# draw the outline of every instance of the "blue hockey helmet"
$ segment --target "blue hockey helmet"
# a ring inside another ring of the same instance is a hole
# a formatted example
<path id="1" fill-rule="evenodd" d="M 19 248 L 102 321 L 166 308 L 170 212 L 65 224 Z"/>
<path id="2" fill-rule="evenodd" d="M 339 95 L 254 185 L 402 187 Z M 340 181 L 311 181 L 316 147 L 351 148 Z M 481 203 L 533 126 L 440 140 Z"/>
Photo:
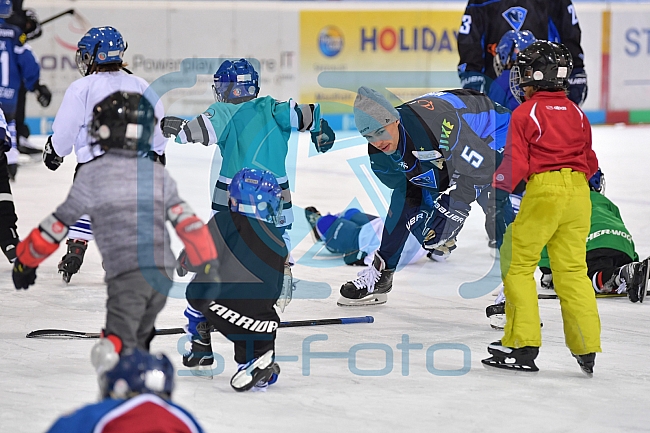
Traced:
<path id="1" fill-rule="evenodd" d="M 605 193 L 605 178 L 604 174 L 599 167 L 596 172 L 589 180 L 589 186 L 592 191 L 598 192 L 604 195 Z"/>
<path id="2" fill-rule="evenodd" d="M 493 58 L 493 65 L 496 76 L 500 76 L 504 70 L 511 68 L 519 52 L 523 50 L 537 40 L 533 34 L 529 30 L 520 31 L 510 30 L 503 35 L 495 48 L 496 54 Z"/>
<path id="3" fill-rule="evenodd" d="M 89 74 L 93 65 L 122 64 L 124 52 L 126 49 L 126 45 L 120 32 L 112 26 L 91 28 L 81 39 L 77 45 L 78 49 L 76 53 L 76 63 L 81 74 L 85 76 Z"/>
<path id="4" fill-rule="evenodd" d="M 213 92 L 217 102 L 225 102 L 237 104 L 251 100 L 257 97 L 259 90 L 259 75 L 251 63 L 246 58 L 234 61 L 226 60 L 219 67 L 214 76 Z"/>
<path id="5" fill-rule="evenodd" d="M 174 386 L 174 369 L 169 359 L 163 354 L 150 354 L 140 349 L 134 349 L 132 353 L 122 355 L 115 367 L 101 375 L 99 379 L 101 398 L 109 398 L 126 399 L 139 394 L 148 393 L 155 394 L 166 399 L 170 399 Z"/>
<path id="6" fill-rule="evenodd" d="M 12 2 L 11 0 L 0 0 L 0 18 L 4 19 L 8 18 L 12 15 L 13 11 L 13 7 Z"/>
<path id="7" fill-rule="evenodd" d="M 236 173 L 228 187 L 230 207 L 231 211 L 243 214 L 258 219 L 277 224 L 282 212 L 283 201 L 281 197 L 282 191 L 274 175 L 269 171 L 245 168 Z"/>

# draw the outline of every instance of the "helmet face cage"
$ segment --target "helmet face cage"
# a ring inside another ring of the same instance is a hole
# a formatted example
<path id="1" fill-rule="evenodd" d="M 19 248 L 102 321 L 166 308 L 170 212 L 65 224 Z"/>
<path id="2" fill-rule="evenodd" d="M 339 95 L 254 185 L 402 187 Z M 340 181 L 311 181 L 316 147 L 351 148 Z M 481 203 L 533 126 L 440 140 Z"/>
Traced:
<path id="1" fill-rule="evenodd" d="M 77 45 L 78 48 L 75 59 L 78 68 L 82 76 L 86 76 L 91 70 L 93 65 L 112 64 L 121 64 L 123 61 L 123 57 L 126 46 L 121 34 L 117 29 L 109 26 L 105 27 L 91 28 L 81 39 Z"/>
<path id="2" fill-rule="evenodd" d="M 0 0 L 0 18 L 4 19 L 8 18 L 12 15 L 13 11 L 13 7 L 12 2 L 11 0 Z"/>
<path id="3" fill-rule="evenodd" d="M 248 101 L 256 98 L 259 92 L 259 76 L 252 64 L 245 59 L 241 59 L 236 61 L 227 60 L 222 63 L 213 77 L 214 79 L 213 91 L 216 102 L 239 103 Z"/>
<path id="4" fill-rule="evenodd" d="M 101 397 L 106 398 L 126 399 L 139 394 L 148 393 L 155 394 L 166 399 L 170 399 L 174 386 L 174 372 L 172 364 L 166 356 L 162 354 L 152 355 L 137 348 L 130 354 L 122 355 L 117 365 L 111 370 L 101 375 L 99 379 Z"/>
<path id="5" fill-rule="evenodd" d="M 243 214 L 269 223 L 278 224 L 281 218 L 283 205 L 282 195 L 282 191 L 274 175 L 268 171 L 244 168 L 235 175 L 228 187 L 230 207 L 231 211 Z"/>
<path id="6" fill-rule="evenodd" d="M 93 117 L 89 132 L 91 139 L 91 145 L 98 145 L 105 150 L 112 148 L 123 149 L 141 153 L 148 152 L 151 148 L 151 141 L 157 121 L 154 114 L 154 108 L 148 100 L 139 93 L 118 91 L 110 95 L 95 106 L 93 110 Z"/>
<path id="7" fill-rule="evenodd" d="M 521 77 L 520 74 L 519 66 L 516 65 L 511 68 L 509 78 L 509 85 L 511 92 L 517 101 L 521 104 L 523 102 L 524 94 L 523 89 L 519 85 Z"/>

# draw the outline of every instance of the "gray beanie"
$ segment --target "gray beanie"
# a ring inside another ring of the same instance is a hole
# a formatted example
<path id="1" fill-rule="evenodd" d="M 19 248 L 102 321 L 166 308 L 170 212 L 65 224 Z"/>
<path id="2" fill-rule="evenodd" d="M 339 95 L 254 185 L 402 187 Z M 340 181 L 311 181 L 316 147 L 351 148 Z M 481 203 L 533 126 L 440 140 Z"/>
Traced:
<path id="1" fill-rule="evenodd" d="M 361 134 L 376 130 L 398 120 L 400 115 L 397 111 L 385 97 L 376 91 L 367 87 L 363 86 L 358 89 L 358 93 L 354 103 L 354 115 L 356 127 Z"/>

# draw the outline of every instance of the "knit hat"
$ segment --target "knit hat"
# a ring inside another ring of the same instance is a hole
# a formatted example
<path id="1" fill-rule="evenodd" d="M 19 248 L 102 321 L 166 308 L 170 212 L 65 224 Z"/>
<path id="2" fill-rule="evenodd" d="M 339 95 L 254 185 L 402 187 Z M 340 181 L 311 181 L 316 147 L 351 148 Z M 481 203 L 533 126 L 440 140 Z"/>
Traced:
<path id="1" fill-rule="evenodd" d="M 354 114 L 356 127 L 361 134 L 376 130 L 396 121 L 400 118 L 397 111 L 385 97 L 376 91 L 367 87 L 363 86 L 358 89 L 358 93 L 354 103 Z"/>

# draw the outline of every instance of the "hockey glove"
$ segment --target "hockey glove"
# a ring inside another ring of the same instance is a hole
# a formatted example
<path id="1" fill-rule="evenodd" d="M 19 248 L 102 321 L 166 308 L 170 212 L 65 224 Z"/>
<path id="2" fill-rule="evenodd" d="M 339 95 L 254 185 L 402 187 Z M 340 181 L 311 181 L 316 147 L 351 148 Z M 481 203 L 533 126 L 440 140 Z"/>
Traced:
<path id="1" fill-rule="evenodd" d="M 183 277 L 188 274 L 186 273 L 190 272 L 190 269 L 191 265 L 190 265 L 188 260 L 187 259 L 187 255 L 184 249 L 180 252 L 180 253 L 177 259 L 176 270 L 178 276 Z"/>
<path id="2" fill-rule="evenodd" d="M 503 238 L 507 227 L 512 221 L 514 218 L 511 205 L 509 199 L 509 194 L 504 190 L 496 188 L 489 192 L 489 198 L 488 200 L 489 206 L 494 206 L 495 239 L 497 248 L 500 248 L 503 242 Z"/>
<path id="3" fill-rule="evenodd" d="M 58 155 L 55 151 L 53 147 L 52 140 L 52 136 L 49 136 L 44 148 L 43 153 L 43 161 L 47 168 L 53 171 L 57 170 L 63 162 L 64 158 Z"/>
<path id="4" fill-rule="evenodd" d="M 36 96 L 37 100 L 42 107 L 48 107 L 51 101 L 52 95 L 48 87 L 45 85 L 37 83 L 34 89 L 34 92 Z"/>
<path id="5" fill-rule="evenodd" d="M 183 128 L 188 122 L 187 120 L 172 116 L 166 116 L 161 120 L 160 125 L 162 132 L 164 137 L 169 138 L 173 136 L 177 136 Z"/>
<path id="6" fill-rule="evenodd" d="M 324 153 L 331 149 L 335 141 L 335 134 L 334 132 L 325 119 L 321 119 L 320 130 L 311 132 L 311 139 L 315 146 L 316 150 L 320 153 Z"/>
<path id="7" fill-rule="evenodd" d="M 453 199 L 449 195 L 445 194 L 440 196 L 434 204 L 435 210 L 433 221 L 429 222 L 428 227 L 433 233 L 427 233 L 422 244 L 425 249 L 429 250 L 433 250 L 445 245 L 449 241 L 455 238 L 461 229 L 470 211 L 470 205 Z"/>
<path id="8" fill-rule="evenodd" d="M 20 262 L 20 260 L 16 259 L 14 265 L 12 275 L 13 280 L 15 288 L 19 290 L 22 289 L 27 289 L 35 283 L 36 277 L 36 268 L 29 267 Z"/>
<path id="9" fill-rule="evenodd" d="M 459 74 L 462 89 L 469 89 L 479 91 L 477 92 L 487 93 L 488 89 L 486 77 L 484 74 L 477 72 L 472 71 L 468 72 L 463 72 Z"/>
<path id="10" fill-rule="evenodd" d="M 217 258 L 217 252 L 212 237 L 208 228 L 194 213 L 187 203 L 182 202 L 170 207 L 167 211 L 167 217 L 174 227 L 178 235 L 185 247 L 184 251 L 190 264 L 196 266 L 203 265 Z"/>
<path id="11" fill-rule="evenodd" d="M 0 128 L 0 144 L 2 151 L 6 152 L 10 151 L 12 147 L 12 143 L 10 137 L 7 133 L 7 130 L 4 128 Z"/>
<path id="12" fill-rule="evenodd" d="M 285 309 L 292 300 L 292 293 L 295 289 L 294 281 L 292 275 L 291 269 L 289 264 L 285 262 L 284 269 L 284 274 L 282 290 L 280 295 L 275 305 L 279 308 L 282 313 Z"/>
<path id="13" fill-rule="evenodd" d="M 568 80 L 569 84 L 568 89 L 568 98 L 575 103 L 579 105 L 582 105 L 586 99 L 588 93 L 587 76 L 584 68 L 574 68 Z"/>

